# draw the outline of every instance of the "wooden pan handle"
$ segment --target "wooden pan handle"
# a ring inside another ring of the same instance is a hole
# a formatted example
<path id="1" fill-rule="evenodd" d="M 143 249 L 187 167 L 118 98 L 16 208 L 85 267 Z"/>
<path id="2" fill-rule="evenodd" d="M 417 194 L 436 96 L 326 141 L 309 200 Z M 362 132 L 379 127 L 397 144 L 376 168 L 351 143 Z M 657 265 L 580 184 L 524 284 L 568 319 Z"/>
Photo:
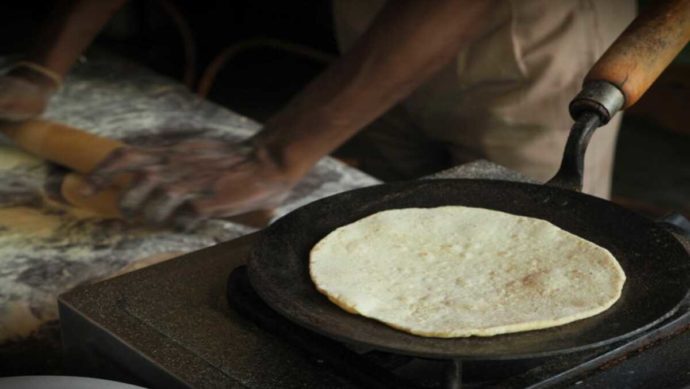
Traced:
<path id="1" fill-rule="evenodd" d="M 624 109 L 630 107 L 641 97 L 660 74 L 683 48 L 690 39 L 690 0 L 670 0 L 644 11 L 630 25 L 596 63 L 587 75 L 584 81 L 606 81 L 613 84 L 619 88 L 625 96 Z"/>

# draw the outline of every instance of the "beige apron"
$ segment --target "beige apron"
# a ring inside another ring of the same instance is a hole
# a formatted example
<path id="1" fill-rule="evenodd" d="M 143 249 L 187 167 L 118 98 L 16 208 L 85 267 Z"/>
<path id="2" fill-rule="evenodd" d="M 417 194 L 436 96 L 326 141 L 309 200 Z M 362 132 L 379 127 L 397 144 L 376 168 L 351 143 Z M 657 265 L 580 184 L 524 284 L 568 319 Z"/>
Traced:
<path id="1" fill-rule="evenodd" d="M 365 146 L 361 167 L 385 179 L 411 178 L 458 164 L 484 158 L 544 181 L 551 177 L 557 169 L 572 120 L 568 113 L 568 104 L 580 89 L 583 77 L 591 66 L 634 17 L 636 8 L 634 0 L 504 0 L 497 5 L 481 34 L 458 53 L 457 59 L 443 69 L 405 100 L 360 134 L 355 141 Z M 616 137 L 621 118 L 619 114 L 612 122 L 597 131 L 592 140 L 586 158 L 584 191 L 602 197 L 609 197 Z M 333 5 L 337 37 L 342 49 L 346 50 L 365 29 L 384 2 L 368 0 L 335 0 Z"/>

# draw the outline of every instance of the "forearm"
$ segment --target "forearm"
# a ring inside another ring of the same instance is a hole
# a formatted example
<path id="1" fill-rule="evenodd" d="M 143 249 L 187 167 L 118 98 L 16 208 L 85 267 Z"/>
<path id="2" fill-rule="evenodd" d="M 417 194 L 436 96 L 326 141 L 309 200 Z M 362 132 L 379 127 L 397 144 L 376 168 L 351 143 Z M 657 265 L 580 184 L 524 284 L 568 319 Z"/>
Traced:
<path id="1" fill-rule="evenodd" d="M 369 29 L 358 41 L 352 49 L 310 84 L 280 112 L 267 122 L 265 129 L 254 138 L 275 154 L 278 161 L 296 174 L 303 174 L 320 158 L 329 153 L 400 100 L 411 93 L 414 89 L 454 58 L 460 48 L 479 31 L 485 14 L 491 6 L 492 1 L 460 0 L 439 0 L 433 1 L 395 0 L 389 2 L 377 16 Z"/>
<path id="2" fill-rule="evenodd" d="M 36 63 L 49 69 L 61 76 L 65 75 L 76 60 L 117 10 L 121 8 L 127 0 L 62 0 L 57 4 L 55 14 L 47 23 L 38 35 L 35 43 L 27 55 L 27 60 Z"/>

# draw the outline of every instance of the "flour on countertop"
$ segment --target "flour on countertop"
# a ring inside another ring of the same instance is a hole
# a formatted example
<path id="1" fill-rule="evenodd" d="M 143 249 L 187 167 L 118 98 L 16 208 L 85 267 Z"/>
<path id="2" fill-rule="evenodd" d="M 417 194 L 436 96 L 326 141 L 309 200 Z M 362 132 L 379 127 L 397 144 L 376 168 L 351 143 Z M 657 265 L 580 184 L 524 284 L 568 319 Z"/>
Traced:
<path id="1" fill-rule="evenodd" d="M 57 319 L 56 296 L 80 284 L 100 279 L 178 254 L 190 252 L 253 232 L 252 228 L 222 220 L 212 220 L 202 224 L 192 231 L 182 232 L 131 225 L 119 220 L 103 220 L 81 212 L 74 212 L 47 201 L 43 195 L 43 187 L 49 170 L 48 165 L 12 147 L 0 138 L 0 342 L 26 337 L 45 323 Z M 127 141 L 162 139 L 170 134 L 177 136 L 212 137 L 238 141 L 259 130 L 260 125 L 212 103 L 198 99 L 184 87 L 129 62 L 100 54 L 75 69 L 67 78 L 64 86 L 52 101 L 45 115 L 46 119 L 59 121 L 97 134 Z M 301 205 L 338 192 L 377 183 L 374 179 L 329 158 L 324 158 L 293 192 L 276 214 L 281 215 Z"/>

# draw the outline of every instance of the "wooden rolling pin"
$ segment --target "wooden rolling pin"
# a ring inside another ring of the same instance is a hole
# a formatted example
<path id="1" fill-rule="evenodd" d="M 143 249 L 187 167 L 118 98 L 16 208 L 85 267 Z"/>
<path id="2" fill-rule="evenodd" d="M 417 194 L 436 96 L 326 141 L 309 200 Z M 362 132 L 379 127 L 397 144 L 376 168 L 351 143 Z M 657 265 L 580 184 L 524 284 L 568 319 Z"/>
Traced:
<path id="1" fill-rule="evenodd" d="M 119 195 L 118 187 L 123 188 L 129 184 L 131 177 L 127 175 L 121 175 L 116 178 L 113 186 L 92 196 L 85 196 L 81 194 L 87 186 L 82 174 L 88 174 L 111 153 L 115 150 L 125 145 L 121 142 L 92 134 L 61 123 L 37 119 L 19 123 L 3 123 L 0 130 L 18 146 L 27 152 L 70 169 L 81 174 L 72 173 L 67 175 L 60 186 L 60 194 L 66 202 L 79 208 L 87 209 L 105 217 L 116 218 L 121 216 L 117 206 Z"/>
<path id="2" fill-rule="evenodd" d="M 4 123 L 0 126 L 0 130 L 18 146 L 24 150 L 34 155 L 70 169 L 77 173 L 68 173 L 60 185 L 60 194 L 67 203 L 76 207 L 89 210 L 107 218 L 121 218 L 122 215 L 118 207 L 118 201 L 123 189 L 129 186 L 132 178 L 131 174 L 122 174 L 115 177 L 112 186 L 93 195 L 87 196 L 82 194 L 87 187 L 84 176 L 92 171 L 111 153 L 116 149 L 126 146 L 122 142 L 92 134 L 84 131 L 61 123 L 37 119 L 19 123 Z M 266 225 L 272 216 L 272 211 L 256 211 L 230 218 L 235 222 L 256 227 L 262 227 Z"/>
<path id="3" fill-rule="evenodd" d="M 86 174 L 90 172 L 108 155 L 116 149 L 125 146 L 121 142 L 95 135 L 61 123 L 37 119 L 18 123 L 2 123 L 0 130 L 18 146 L 29 153 L 71 169 L 82 174 Z"/>

